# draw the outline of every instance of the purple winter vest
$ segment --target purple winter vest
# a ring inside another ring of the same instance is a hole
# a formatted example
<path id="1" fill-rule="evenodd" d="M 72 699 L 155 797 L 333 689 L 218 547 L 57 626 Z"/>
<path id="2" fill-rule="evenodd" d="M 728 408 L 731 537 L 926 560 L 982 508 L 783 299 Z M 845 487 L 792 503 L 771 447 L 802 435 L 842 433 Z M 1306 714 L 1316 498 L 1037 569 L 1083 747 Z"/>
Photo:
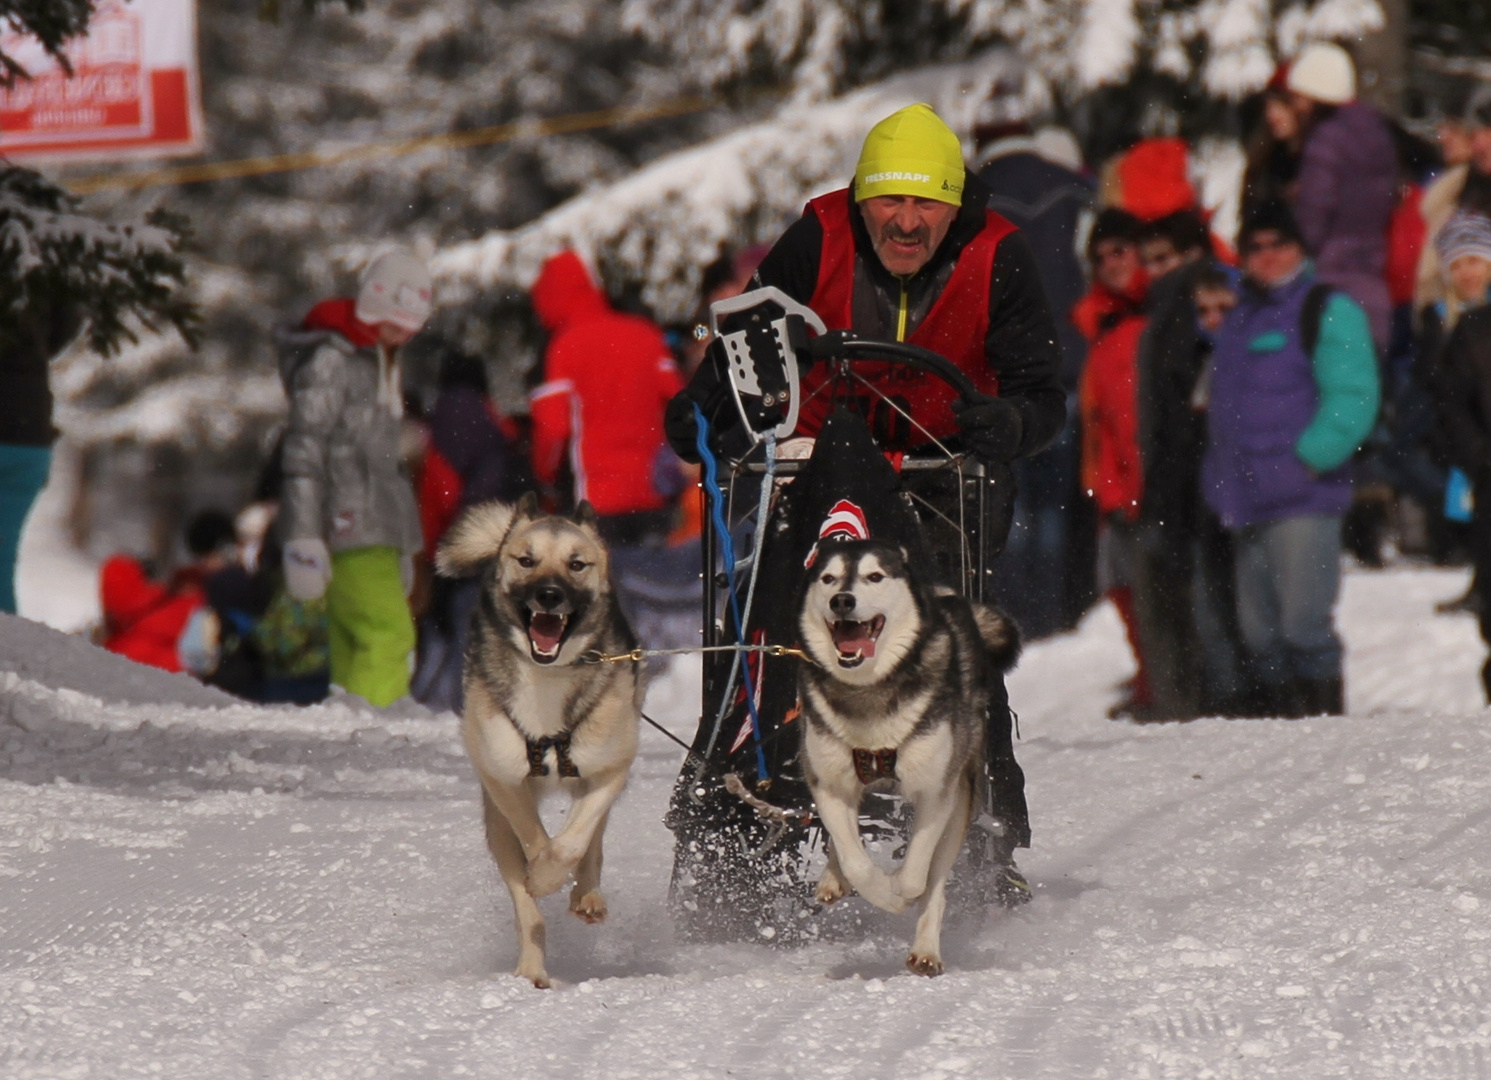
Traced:
<path id="1" fill-rule="evenodd" d="M 1308 271 L 1277 291 L 1265 292 L 1249 288 L 1218 334 L 1214 355 L 1208 419 L 1209 442 L 1202 464 L 1202 493 L 1225 527 L 1233 529 L 1290 518 L 1343 515 L 1352 501 L 1352 484 L 1349 463 L 1323 474 L 1314 474 L 1295 452 L 1296 442 L 1318 411 L 1319 393 L 1311 360 L 1302 343 L 1300 326 L 1305 300 L 1316 278 Z"/>

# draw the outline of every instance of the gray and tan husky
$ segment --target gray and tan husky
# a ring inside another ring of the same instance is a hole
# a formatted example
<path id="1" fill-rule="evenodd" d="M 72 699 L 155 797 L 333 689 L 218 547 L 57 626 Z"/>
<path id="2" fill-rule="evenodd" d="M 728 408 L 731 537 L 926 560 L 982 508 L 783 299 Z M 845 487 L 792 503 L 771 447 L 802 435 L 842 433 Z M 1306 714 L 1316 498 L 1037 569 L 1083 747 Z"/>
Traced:
<path id="1" fill-rule="evenodd" d="M 436 563 L 443 576 L 480 576 L 481 591 L 465 661 L 462 736 L 483 788 L 486 842 L 512 897 L 519 938 L 517 974 L 541 988 L 550 986 L 545 957 L 545 925 L 535 900 L 557 891 L 573 876 L 568 910 L 590 924 L 604 920 L 608 911 L 600 889 L 603 833 L 609 810 L 624 787 L 637 749 L 642 688 L 637 664 L 587 662 L 587 653 L 625 654 L 636 644 L 617 603 L 610 577 L 609 559 L 587 502 L 571 517 L 541 515 L 531 494 L 516 507 L 492 502 L 470 508 L 441 545 Z M 573 798 L 564 826 L 550 838 L 539 816 L 540 798 L 556 791 Z"/>
<path id="2" fill-rule="evenodd" d="M 800 665 L 799 687 L 804 720 L 802 757 L 806 779 L 828 838 L 828 864 L 815 890 L 817 899 L 827 905 L 854 891 L 879 908 L 897 914 L 919 900 L 922 906 L 906 965 L 924 976 L 941 974 L 940 932 L 946 905 L 946 883 L 981 795 L 984 732 L 992 678 L 1012 666 L 1019 652 L 1018 630 L 1002 613 L 921 581 L 901 547 L 880 541 L 861 540 L 823 545 L 809 567 L 799 610 L 800 637 L 812 662 Z M 915 808 L 910 835 L 900 868 L 889 874 L 871 860 L 859 833 L 859 808 L 866 790 L 896 791 Z"/>

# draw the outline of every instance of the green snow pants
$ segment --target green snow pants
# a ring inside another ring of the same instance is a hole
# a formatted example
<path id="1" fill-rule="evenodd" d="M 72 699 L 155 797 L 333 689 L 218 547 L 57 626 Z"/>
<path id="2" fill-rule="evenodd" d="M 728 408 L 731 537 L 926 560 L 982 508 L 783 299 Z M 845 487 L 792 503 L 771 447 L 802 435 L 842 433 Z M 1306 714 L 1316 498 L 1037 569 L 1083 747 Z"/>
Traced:
<path id="1" fill-rule="evenodd" d="M 402 582 L 399 550 L 386 545 L 339 551 L 332 556 L 332 577 L 327 593 L 331 682 L 381 708 L 410 693 L 410 657 L 416 643 L 415 627 Z"/>

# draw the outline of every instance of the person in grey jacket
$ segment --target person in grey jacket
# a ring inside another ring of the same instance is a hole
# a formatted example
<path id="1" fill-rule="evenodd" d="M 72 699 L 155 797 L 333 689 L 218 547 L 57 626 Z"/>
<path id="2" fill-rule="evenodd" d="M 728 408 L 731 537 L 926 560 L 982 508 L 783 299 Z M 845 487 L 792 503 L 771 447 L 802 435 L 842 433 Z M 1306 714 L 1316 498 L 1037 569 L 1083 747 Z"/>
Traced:
<path id="1" fill-rule="evenodd" d="M 422 262 L 404 250 L 392 250 L 377 257 L 364 273 L 357 298 L 321 301 L 298 326 L 279 332 L 281 375 L 291 404 L 283 451 L 284 478 L 280 512 L 286 590 L 301 601 L 327 597 L 331 682 L 381 708 L 409 693 L 409 658 L 417 637 L 406 593 L 412 585 L 413 557 L 423 545 L 412 483 L 404 468 L 400 448 L 403 409 L 398 349 L 419 332 L 433 310 L 431 276 Z"/>

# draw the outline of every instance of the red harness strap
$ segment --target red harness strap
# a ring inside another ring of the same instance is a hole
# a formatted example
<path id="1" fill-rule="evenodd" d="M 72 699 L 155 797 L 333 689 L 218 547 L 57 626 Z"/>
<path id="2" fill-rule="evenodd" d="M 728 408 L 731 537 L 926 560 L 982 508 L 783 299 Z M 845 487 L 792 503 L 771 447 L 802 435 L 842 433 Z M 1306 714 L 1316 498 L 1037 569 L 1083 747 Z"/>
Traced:
<path id="1" fill-rule="evenodd" d="M 961 251 L 948 282 L 907 342 L 942 354 L 967 373 L 982 392 L 997 396 L 998 380 L 985 355 L 990 288 L 994 258 L 1000 241 L 1016 229 L 1013 223 L 988 210 L 985 226 Z M 808 204 L 807 212 L 815 213 L 823 229 L 819 274 L 810 306 L 821 317 L 829 330 L 852 329 L 855 242 L 850 215 L 851 205 L 846 189 L 820 196 Z M 956 393 L 935 376 L 902 365 L 875 363 L 856 365 L 854 370 L 887 396 L 894 399 L 936 438 L 948 437 L 958 429 L 950 406 Z M 826 392 L 808 400 L 830 377 L 824 365 L 809 370 L 802 379 L 803 404 L 798 432 L 815 436 L 834 404 Z M 919 432 L 912 433 L 908 446 L 926 442 Z"/>
<path id="2" fill-rule="evenodd" d="M 894 748 L 871 750 L 851 747 L 853 762 L 856 774 L 860 782 L 867 786 L 881 779 L 895 779 L 895 769 L 898 751 Z"/>

